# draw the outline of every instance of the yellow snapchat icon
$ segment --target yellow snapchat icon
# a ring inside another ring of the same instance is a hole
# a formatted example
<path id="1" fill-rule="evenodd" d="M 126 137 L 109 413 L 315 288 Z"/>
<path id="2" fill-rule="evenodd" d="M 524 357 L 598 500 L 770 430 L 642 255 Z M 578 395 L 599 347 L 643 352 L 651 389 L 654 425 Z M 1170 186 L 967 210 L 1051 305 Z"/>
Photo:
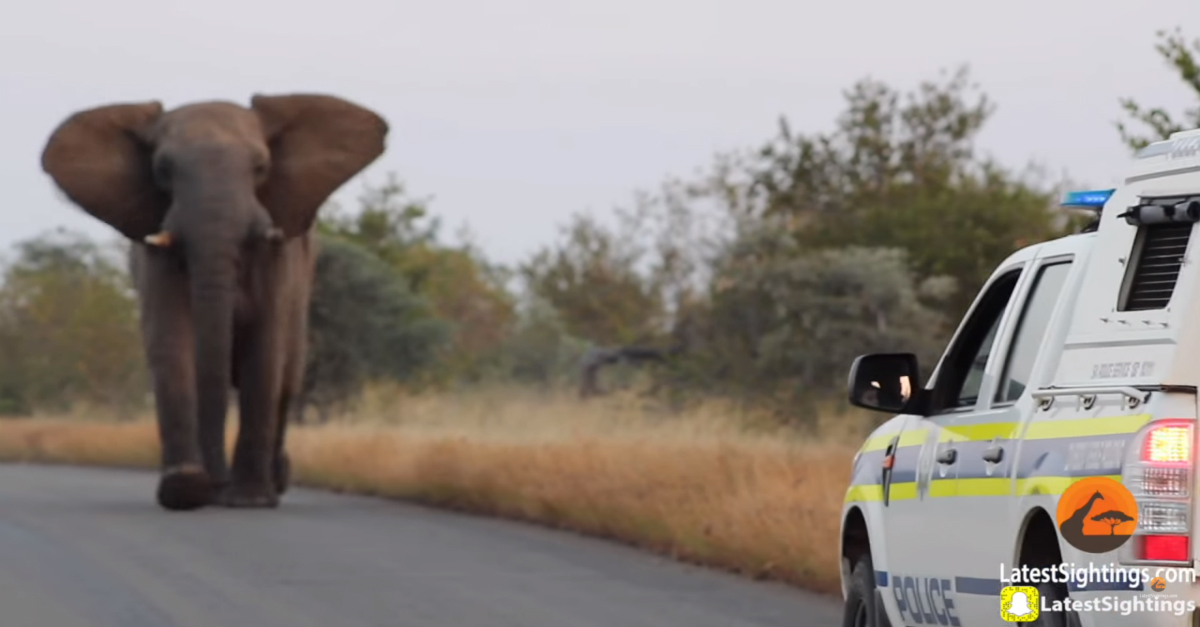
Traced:
<path id="1" fill-rule="evenodd" d="M 1027 586 L 1012 586 L 1001 589 L 1000 617 L 1007 622 L 1032 622 L 1038 618 L 1040 603 L 1039 593 L 1035 587 Z"/>

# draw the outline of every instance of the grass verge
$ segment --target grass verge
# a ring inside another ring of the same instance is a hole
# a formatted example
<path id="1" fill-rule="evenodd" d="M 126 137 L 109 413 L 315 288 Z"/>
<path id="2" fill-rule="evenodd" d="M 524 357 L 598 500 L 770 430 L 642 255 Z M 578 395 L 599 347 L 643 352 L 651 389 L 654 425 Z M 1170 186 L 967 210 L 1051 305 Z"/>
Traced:
<path id="1" fill-rule="evenodd" d="M 842 435 L 803 436 L 777 429 L 749 429 L 744 421 L 730 421 L 728 408 L 707 407 L 669 418 L 622 398 L 582 404 L 568 398 L 505 393 L 467 397 L 383 398 L 370 407 L 326 425 L 291 428 L 288 443 L 297 485 L 414 501 L 462 511 L 512 518 L 613 539 L 686 561 L 722 568 L 757 578 L 771 578 L 829 594 L 838 591 L 837 542 L 839 515 L 853 453 L 862 436 L 842 428 Z M 0 460 L 143 468 L 153 468 L 159 460 L 155 426 L 149 418 L 118 422 L 61 417 L 0 421 Z"/>

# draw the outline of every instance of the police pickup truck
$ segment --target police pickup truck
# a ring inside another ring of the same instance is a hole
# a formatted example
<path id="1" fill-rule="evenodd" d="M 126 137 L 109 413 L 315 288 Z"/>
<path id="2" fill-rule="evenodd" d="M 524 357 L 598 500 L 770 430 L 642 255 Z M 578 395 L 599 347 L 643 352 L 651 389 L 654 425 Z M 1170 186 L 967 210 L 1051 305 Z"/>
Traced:
<path id="1" fill-rule="evenodd" d="M 914 354 L 896 353 L 862 355 L 852 365 L 848 385 L 851 404 L 894 415 L 868 437 L 854 458 L 842 514 L 840 548 L 845 627 L 1039 625 L 1200 627 L 1200 588 L 1192 569 L 1200 552 L 1192 541 L 1198 507 L 1195 429 L 1200 368 L 1200 246 L 1195 240 L 1200 214 L 1200 130 L 1177 133 L 1138 152 L 1126 181 L 1116 189 L 1068 194 L 1063 205 L 1091 208 L 1098 219 L 1079 233 L 1017 250 L 994 271 L 960 324 L 926 384 Z"/>

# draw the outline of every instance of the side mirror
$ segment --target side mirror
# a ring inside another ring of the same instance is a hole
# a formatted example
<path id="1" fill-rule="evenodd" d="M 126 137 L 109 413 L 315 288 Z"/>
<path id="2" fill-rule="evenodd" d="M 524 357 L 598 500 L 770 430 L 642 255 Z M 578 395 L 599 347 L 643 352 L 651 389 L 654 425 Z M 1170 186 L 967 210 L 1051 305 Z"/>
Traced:
<path id="1" fill-rule="evenodd" d="M 852 405 L 867 409 L 897 414 L 906 413 L 920 389 L 918 357 L 910 353 L 882 353 L 862 355 L 856 358 L 851 367 L 849 378 L 849 401 Z"/>

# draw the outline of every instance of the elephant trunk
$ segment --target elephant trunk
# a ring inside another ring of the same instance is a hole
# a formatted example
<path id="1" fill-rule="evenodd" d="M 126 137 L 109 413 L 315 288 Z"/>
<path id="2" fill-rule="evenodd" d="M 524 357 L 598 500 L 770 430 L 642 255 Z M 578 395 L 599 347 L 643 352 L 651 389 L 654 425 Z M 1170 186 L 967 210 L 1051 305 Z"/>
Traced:
<path id="1" fill-rule="evenodd" d="M 207 468 L 216 475 L 211 478 L 219 485 L 228 481 L 224 447 L 224 438 L 231 376 L 234 324 L 234 311 L 237 289 L 237 251 L 224 246 L 202 247 L 189 256 L 194 324 L 198 433 L 200 449 Z"/>
<path id="2" fill-rule="evenodd" d="M 193 324 L 197 433 L 200 452 L 205 467 L 218 490 L 230 480 L 225 451 L 225 434 L 234 359 L 235 310 L 238 305 L 240 290 L 251 286 L 241 285 L 240 267 L 251 260 L 244 259 L 246 238 L 279 241 L 283 237 L 263 208 L 236 198 L 219 188 L 216 192 L 178 194 L 177 203 L 166 215 L 161 231 L 144 239 L 148 245 L 170 248 L 182 244 L 189 276 Z"/>

